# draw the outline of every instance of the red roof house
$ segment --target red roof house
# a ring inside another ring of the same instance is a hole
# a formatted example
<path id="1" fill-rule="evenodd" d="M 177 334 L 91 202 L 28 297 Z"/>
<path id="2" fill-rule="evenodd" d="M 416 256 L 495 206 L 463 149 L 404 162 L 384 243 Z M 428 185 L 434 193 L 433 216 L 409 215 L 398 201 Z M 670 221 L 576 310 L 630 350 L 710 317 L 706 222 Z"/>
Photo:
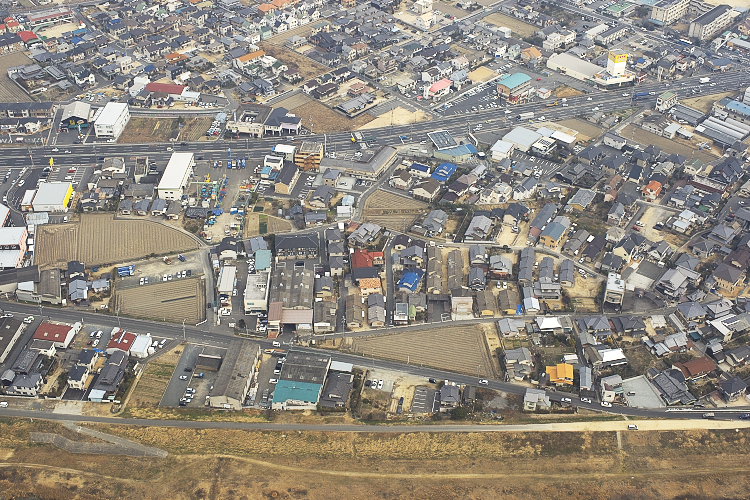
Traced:
<path id="1" fill-rule="evenodd" d="M 81 323 L 76 323 L 72 326 L 66 324 L 46 322 L 42 322 L 36 330 L 33 336 L 33 339 L 50 341 L 54 342 L 55 347 L 59 349 L 63 349 L 67 348 L 82 326 Z"/>
<path id="2" fill-rule="evenodd" d="M 182 94 L 186 87 L 182 85 L 165 83 L 151 82 L 146 85 L 145 89 L 149 92 L 162 92 L 167 94 L 174 95 L 178 96 Z"/>
<path id="3" fill-rule="evenodd" d="M 114 332 L 106 348 L 106 353 L 111 354 L 118 349 L 129 353 L 130 350 L 137 336 L 133 333 L 121 329 Z"/>

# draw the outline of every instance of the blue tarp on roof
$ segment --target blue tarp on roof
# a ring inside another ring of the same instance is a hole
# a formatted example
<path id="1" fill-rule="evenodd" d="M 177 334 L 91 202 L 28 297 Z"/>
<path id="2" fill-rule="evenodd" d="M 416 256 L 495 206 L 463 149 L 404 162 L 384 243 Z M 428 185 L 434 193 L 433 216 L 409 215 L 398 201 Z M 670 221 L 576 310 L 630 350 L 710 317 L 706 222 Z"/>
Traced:
<path id="1" fill-rule="evenodd" d="M 436 180 L 440 182 L 446 182 L 456 171 L 458 167 L 456 164 L 448 162 L 440 164 L 432 174 L 431 177 Z"/>
<path id="2" fill-rule="evenodd" d="M 420 269 L 405 272 L 398 284 L 399 289 L 407 289 L 412 292 L 415 292 L 419 287 L 419 285 L 424 274 L 424 271 Z"/>

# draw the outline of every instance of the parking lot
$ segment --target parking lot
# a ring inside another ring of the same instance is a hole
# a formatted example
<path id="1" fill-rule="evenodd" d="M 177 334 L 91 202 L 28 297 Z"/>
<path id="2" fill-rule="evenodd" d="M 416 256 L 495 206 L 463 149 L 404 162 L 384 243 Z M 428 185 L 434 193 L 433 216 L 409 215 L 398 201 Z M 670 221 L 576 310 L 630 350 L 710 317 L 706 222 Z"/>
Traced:
<path id="1" fill-rule="evenodd" d="M 262 360 L 258 375 L 256 387 L 254 391 L 251 388 L 251 394 L 246 404 L 264 409 L 270 408 L 276 383 L 271 380 L 278 380 L 280 373 L 275 373 L 278 362 L 283 361 L 280 355 L 276 354 L 273 355 L 265 353 L 262 356 Z M 266 398 L 262 397 L 266 394 Z"/>
<path id="2" fill-rule="evenodd" d="M 437 391 L 427 386 L 416 386 L 412 402 L 411 411 L 416 414 L 432 413 L 438 410 L 439 404 L 437 400 Z"/>
<path id="3" fill-rule="evenodd" d="M 173 377 L 170 381 L 160 403 L 161 406 L 172 406 L 203 407 L 216 378 L 218 372 L 195 367 L 200 354 L 225 355 L 225 350 L 217 348 L 186 343 L 185 348 L 175 369 Z M 192 397 L 188 397 L 188 392 L 192 392 Z"/>

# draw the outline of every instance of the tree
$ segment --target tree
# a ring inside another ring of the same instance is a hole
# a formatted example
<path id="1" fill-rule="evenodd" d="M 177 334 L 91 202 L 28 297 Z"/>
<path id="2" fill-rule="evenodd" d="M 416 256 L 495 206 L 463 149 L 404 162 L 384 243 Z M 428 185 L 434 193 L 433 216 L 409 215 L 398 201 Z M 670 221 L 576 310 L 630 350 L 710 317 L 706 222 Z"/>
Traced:
<path id="1" fill-rule="evenodd" d="M 450 410 L 450 416 L 451 420 L 465 420 L 469 415 L 469 410 L 464 407 L 457 407 Z"/>

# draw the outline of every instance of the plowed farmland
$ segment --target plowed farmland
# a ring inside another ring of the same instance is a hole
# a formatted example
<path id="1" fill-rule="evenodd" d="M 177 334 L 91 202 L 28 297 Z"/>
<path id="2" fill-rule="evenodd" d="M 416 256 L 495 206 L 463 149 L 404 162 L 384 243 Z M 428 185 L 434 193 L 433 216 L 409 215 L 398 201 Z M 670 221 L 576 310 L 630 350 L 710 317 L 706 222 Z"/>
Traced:
<path id="1" fill-rule="evenodd" d="M 129 288 L 116 292 L 109 310 L 123 315 L 177 323 L 181 323 L 184 319 L 187 325 L 194 325 L 205 319 L 205 287 L 204 280 L 200 278 L 193 278 L 157 283 L 152 285 Z"/>
<path id="2" fill-rule="evenodd" d="M 404 196 L 385 191 L 380 189 L 371 194 L 366 203 L 364 215 L 365 220 L 376 223 L 382 226 L 400 231 L 404 231 L 409 228 L 417 217 L 425 212 L 428 206 L 426 203 Z"/>
<path id="3" fill-rule="evenodd" d="M 39 226 L 37 230 L 36 253 L 36 262 L 41 268 L 57 267 L 65 264 L 71 260 L 78 260 L 88 265 L 114 264 L 137 259 L 153 254 L 158 255 L 185 251 L 197 248 L 197 242 L 191 236 L 156 222 L 145 220 L 114 220 L 113 216 L 108 214 L 83 214 L 79 223 Z"/>
<path id="4" fill-rule="evenodd" d="M 482 325 L 453 326 L 437 325 L 420 330 L 381 336 L 355 338 L 349 350 L 365 356 L 417 364 L 467 374 L 490 377 L 496 376 L 496 371 L 485 340 L 485 333 Z"/>

